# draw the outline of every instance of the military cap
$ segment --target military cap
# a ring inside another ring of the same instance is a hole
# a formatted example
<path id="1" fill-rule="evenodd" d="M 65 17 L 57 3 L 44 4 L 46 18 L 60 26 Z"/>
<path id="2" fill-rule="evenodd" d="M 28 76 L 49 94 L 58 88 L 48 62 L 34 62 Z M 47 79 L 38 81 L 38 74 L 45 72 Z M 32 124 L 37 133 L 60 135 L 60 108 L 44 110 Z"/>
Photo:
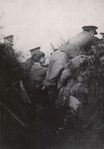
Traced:
<path id="1" fill-rule="evenodd" d="M 97 34 L 96 30 L 98 27 L 92 25 L 90 26 L 84 26 L 81 28 L 85 31 L 89 31 L 91 30 L 95 31 L 95 34 Z"/>
<path id="2" fill-rule="evenodd" d="M 32 52 L 36 50 L 40 50 L 41 47 L 37 47 L 32 49 L 28 50 L 31 52 Z"/>
<path id="3" fill-rule="evenodd" d="M 37 47 L 29 50 L 31 53 L 31 55 L 33 55 L 38 51 L 39 51 L 41 47 Z"/>

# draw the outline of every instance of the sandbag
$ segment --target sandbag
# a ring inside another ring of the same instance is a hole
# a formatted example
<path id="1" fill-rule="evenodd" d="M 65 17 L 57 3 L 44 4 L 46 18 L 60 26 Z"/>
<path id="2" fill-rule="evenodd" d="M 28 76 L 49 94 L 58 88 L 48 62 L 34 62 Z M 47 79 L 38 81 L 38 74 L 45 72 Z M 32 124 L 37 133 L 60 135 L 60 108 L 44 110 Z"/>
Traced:
<path id="1" fill-rule="evenodd" d="M 79 55 L 73 58 L 65 65 L 65 69 L 63 71 L 58 81 L 57 87 L 58 89 L 64 85 L 65 85 L 65 83 L 75 75 L 76 73 L 77 75 L 77 70 L 79 74 L 79 69 L 81 72 L 81 68 L 82 70 L 84 66 L 84 70 L 85 69 L 89 61 L 89 57 L 85 55 Z M 72 71 L 74 71 L 74 75 L 73 75 Z"/>
<path id="2" fill-rule="evenodd" d="M 74 112 L 78 112 L 77 111 L 78 108 L 81 103 L 78 98 L 74 97 L 75 96 L 70 96 L 69 105 L 73 110 Z"/>
<path id="3" fill-rule="evenodd" d="M 64 52 L 59 51 L 55 51 L 57 52 L 54 52 L 50 59 L 50 61 L 47 73 L 45 82 L 45 86 L 50 87 L 48 86 L 53 86 L 57 83 L 58 79 L 58 78 L 60 75 L 65 66 L 65 65 L 67 62 L 68 61 L 67 56 Z"/>

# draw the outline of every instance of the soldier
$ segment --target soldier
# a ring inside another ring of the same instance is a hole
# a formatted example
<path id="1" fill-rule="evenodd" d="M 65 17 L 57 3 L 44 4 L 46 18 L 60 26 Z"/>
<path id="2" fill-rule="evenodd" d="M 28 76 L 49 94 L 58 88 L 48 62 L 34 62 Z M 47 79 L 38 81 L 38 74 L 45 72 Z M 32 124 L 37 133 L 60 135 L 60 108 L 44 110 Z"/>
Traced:
<path id="1" fill-rule="evenodd" d="M 26 71 L 29 72 L 31 68 L 35 61 L 36 62 L 40 61 L 41 58 L 45 56 L 45 54 L 41 51 L 40 50 L 41 47 L 37 47 L 28 51 L 32 52 L 31 53 L 31 57 L 30 58 L 26 60 L 25 65 L 26 66 L 24 66 Z"/>
<path id="2" fill-rule="evenodd" d="M 29 76 L 33 85 L 33 87 L 38 88 L 43 88 L 43 81 L 45 78 L 47 70 L 47 66 L 45 65 L 44 58 L 41 58 L 39 62 L 35 62 L 32 66 L 29 73 Z"/>
<path id="3" fill-rule="evenodd" d="M 97 37 L 93 36 L 97 34 L 96 29 L 98 28 L 95 26 L 85 26 L 81 28 L 83 29 L 83 31 L 74 37 L 70 39 L 70 43 L 65 45 L 61 47 L 55 52 L 53 54 L 50 59 L 49 67 L 47 73 L 46 77 L 45 86 L 49 87 L 53 87 L 57 85 L 58 78 L 59 78 L 61 74 L 64 69 L 67 62 L 72 58 L 78 55 L 84 55 L 88 53 L 88 50 L 89 52 L 91 47 L 96 41 L 97 39 L 98 41 Z"/>
<path id="4" fill-rule="evenodd" d="M 88 52 L 92 45 L 94 45 L 98 39 L 98 38 L 93 35 L 96 35 L 97 33 L 96 31 L 97 27 L 95 26 L 84 26 L 82 27 L 83 31 L 82 32 L 70 39 L 70 43 L 62 47 L 61 48 L 60 50 L 64 52 L 68 55 L 69 59 L 70 57 L 72 58 L 78 55 L 88 54 Z"/>

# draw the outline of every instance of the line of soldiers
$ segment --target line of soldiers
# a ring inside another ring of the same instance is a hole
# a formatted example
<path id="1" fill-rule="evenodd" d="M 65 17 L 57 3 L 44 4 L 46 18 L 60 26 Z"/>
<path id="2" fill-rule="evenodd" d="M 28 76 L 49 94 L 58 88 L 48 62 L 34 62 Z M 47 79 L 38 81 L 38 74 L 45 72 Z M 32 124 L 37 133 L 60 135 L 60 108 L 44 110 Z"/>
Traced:
<path id="1" fill-rule="evenodd" d="M 104 33 L 101 33 L 102 37 L 101 39 L 100 39 L 95 36 L 97 33 L 97 27 L 95 26 L 86 26 L 82 27 L 83 31 L 77 35 L 70 39 L 69 43 L 60 47 L 59 49 L 53 52 L 47 64 L 46 60 L 45 55 L 41 50 L 40 52 L 40 47 L 30 50 L 31 54 L 31 58 L 26 61 L 25 64 L 25 68 L 27 71 L 32 82 L 34 87 L 37 88 L 39 87 L 43 89 L 47 88 L 49 90 L 49 94 L 50 100 L 54 102 L 58 99 L 58 102 L 60 99 L 62 103 L 66 100 L 64 95 L 67 94 L 69 95 L 69 91 L 74 93 L 70 93 L 70 106 L 76 110 L 81 101 L 77 100 L 77 97 L 74 92 L 77 92 L 75 90 L 83 90 L 84 94 L 88 94 L 86 93 L 88 92 L 85 86 L 84 88 L 79 83 L 82 78 L 80 77 L 82 72 L 82 66 L 84 71 L 87 68 L 89 61 L 93 61 L 94 64 L 95 60 L 95 57 L 99 57 L 99 61 L 100 59 L 103 65 L 104 61 Z M 76 86 L 75 85 L 77 81 L 79 81 Z M 74 88 L 73 91 L 71 91 L 71 88 Z M 63 98 L 61 97 L 64 96 Z"/>
<path id="2" fill-rule="evenodd" d="M 98 28 L 95 26 L 84 26 L 83 29 L 83 31 L 71 39 L 70 38 L 70 43 L 61 47 L 60 48 L 58 51 L 54 52 L 55 53 L 51 56 L 50 61 L 49 67 L 46 78 L 46 82 L 45 85 L 49 87 L 49 86 L 53 86 L 57 84 L 58 79 L 57 79 L 65 67 L 66 63 L 68 63 L 69 60 L 79 55 L 88 55 L 88 53 L 90 53 L 91 46 L 93 46 L 97 40 L 99 40 L 98 38 L 93 35 L 97 34 L 96 29 Z"/>
<path id="3" fill-rule="evenodd" d="M 97 78 L 98 76 L 95 77 L 96 74 L 94 74 L 96 71 L 97 75 L 99 73 L 97 69 L 99 68 L 98 63 L 102 64 L 102 71 L 104 68 L 104 35 L 102 32 L 103 37 L 100 39 L 95 36 L 97 33 L 97 27 L 95 26 L 85 26 L 81 28 L 83 29 L 83 31 L 74 37 L 70 39 L 69 44 L 62 46 L 56 51 L 54 52 L 50 58 L 50 62 L 48 68 L 46 76 L 44 83 L 44 86 L 48 88 L 50 101 L 56 104 L 56 106 L 64 105 L 68 106 L 75 112 L 77 112 L 79 108 L 79 113 L 85 117 L 85 114 L 83 114 L 87 108 L 92 108 L 92 110 L 90 111 L 94 111 L 96 109 L 93 109 L 93 104 L 95 104 L 96 106 L 96 101 L 95 99 L 94 103 L 90 105 L 90 103 L 89 99 L 93 100 L 94 97 L 92 97 L 91 90 L 91 85 L 94 91 L 96 85 L 94 85 L 95 82 L 99 84 L 98 80 L 92 81 L 94 80 L 89 78 Z M 86 119 L 90 117 L 92 115 L 88 113 L 88 117 Z M 85 106 L 84 108 L 84 105 L 88 105 L 89 103 L 89 107 Z M 83 107 L 82 109 L 78 107 Z"/>

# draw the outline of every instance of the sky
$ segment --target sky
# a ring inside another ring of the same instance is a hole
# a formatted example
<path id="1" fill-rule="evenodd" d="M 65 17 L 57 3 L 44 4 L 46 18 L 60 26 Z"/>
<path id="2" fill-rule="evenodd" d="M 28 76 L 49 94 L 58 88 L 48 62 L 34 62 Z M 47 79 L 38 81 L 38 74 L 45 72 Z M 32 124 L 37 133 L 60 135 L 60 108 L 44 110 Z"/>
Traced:
<path id="1" fill-rule="evenodd" d="M 14 41 L 15 46 L 18 50 L 22 49 L 25 53 L 29 51 L 29 49 L 39 46 L 41 46 L 42 51 L 48 52 L 51 48 L 50 44 L 52 43 L 55 47 L 56 46 L 63 40 L 67 40 L 73 36 L 81 31 L 82 26 L 87 25 L 94 25 L 98 26 L 98 32 L 103 32 L 104 30 L 104 0 L 0 0 L 0 21 L 3 28 L 4 29 L 0 30 L 0 34 L 6 35 L 10 35 L 13 34 L 15 39 L 15 43 Z"/>

